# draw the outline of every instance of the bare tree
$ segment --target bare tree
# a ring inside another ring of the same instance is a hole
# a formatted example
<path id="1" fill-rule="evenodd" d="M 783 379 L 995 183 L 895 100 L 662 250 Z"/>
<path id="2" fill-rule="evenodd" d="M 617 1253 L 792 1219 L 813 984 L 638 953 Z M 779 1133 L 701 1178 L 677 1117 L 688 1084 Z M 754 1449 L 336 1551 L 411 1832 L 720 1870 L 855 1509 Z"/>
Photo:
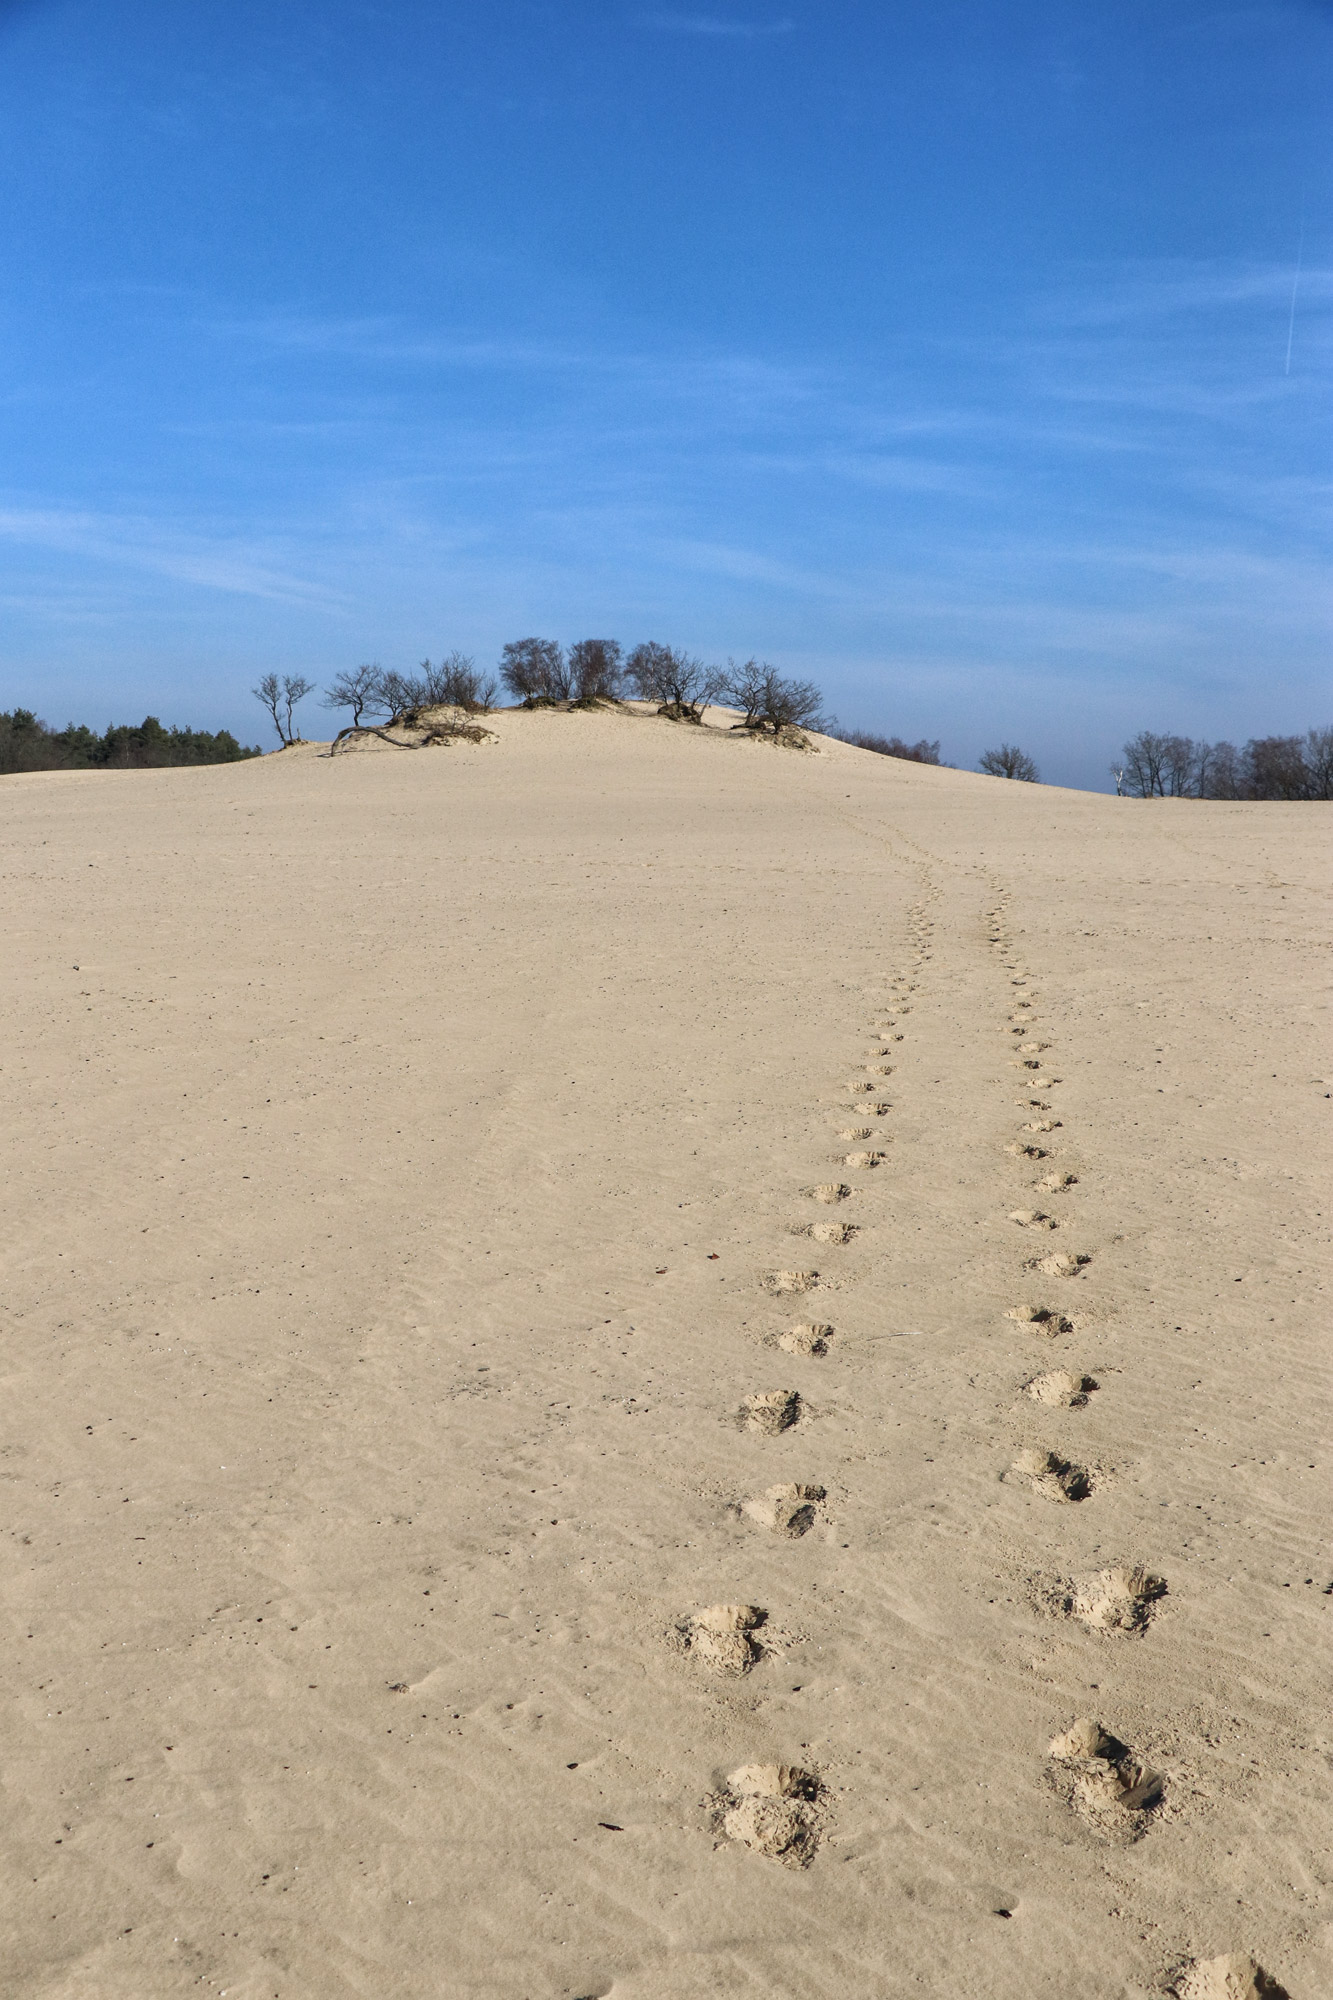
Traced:
<path id="1" fill-rule="evenodd" d="M 337 675 L 323 699 L 321 706 L 333 710 L 348 708 L 352 710 L 352 728 L 360 728 L 364 712 L 374 712 L 377 706 L 378 688 L 382 670 L 377 664 L 364 664 L 353 670 L 348 670 Z"/>
<path id="2" fill-rule="evenodd" d="M 751 729 L 758 727 L 764 702 L 766 668 L 752 657 L 740 667 L 729 659 L 725 684 L 722 693 L 727 702 L 743 712 L 742 728 Z"/>
<path id="3" fill-rule="evenodd" d="M 1124 784 L 1128 796 L 1145 797 L 1164 796 L 1165 737 L 1145 730 L 1124 746 Z"/>
<path id="4" fill-rule="evenodd" d="M 701 723 L 706 707 L 718 701 L 726 678 L 721 671 L 682 651 L 653 642 L 644 642 L 632 651 L 626 663 L 627 675 L 641 699 L 658 703 L 658 713 L 674 720 Z"/>
<path id="5" fill-rule="evenodd" d="M 1241 754 L 1231 742 L 1224 740 L 1215 743 L 1201 743 L 1196 752 L 1197 797 L 1219 800 L 1239 800 L 1245 796 L 1245 776 Z"/>
<path id="6" fill-rule="evenodd" d="M 501 653 L 500 677 L 507 690 L 518 699 L 531 703 L 570 700 L 572 678 L 562 650 L 557 641 L 528 638 L 506 644 Z"/>
<path id="7" fill-rule="evenodd" d="M 978 770 L 986 774 L 1018 781 L 1033 783 L 1040 782 L 1038 768 L 1034 760 L 1017 746 L 1003 742 L 999 749 L 986 751 L 979 760 Z"/>
<path id="8" fill-rule="evenodd" d="M 1224 744 L 1214 744 L 1202 739 L 1193 744 L 1192 796 L 1202 799 L 1216 796 L 1214 789 L 1219 768 L 1219 759 L 1231 746 Z"/>
<path id="9" fill-rule="evenodd" d="M 777 738 L 786 730 L 806 728 L 817 729 L 824 725 L 821 691 L 812 683 L 785 678 L 767 663 L 752 658 L 739 667 L 729 660 L 727 672 L 722 677 L 718 692 L 722 698 L 743 711 L 744 720 L 740 727 L 754 731 L 769 731 Z"/>
<path id="10" fill-rule="evenodd" d="M 1193 778 L 1190 796 L 1206 800 L 1238 800 L 1246 797 L 1248 782 L 1242 754 L 1228 741 L 1211 742 L 1199 740 L 1194 743 Z"/>
<path id="11" fill-rule="evenodd" d="M 574 643 L 569 648 L 567 665 L 574 699 L 581 703 L 592 704 L 620 699 L 625 673 L 622 648 L 617 641 L 602 639 L 586 639 Z"/>
<path id="12" fill-rule="evenodd" d="M 1262 738 L 1248 742 L 1243 753 L 1249 793 L 1256 799 L 1279 800 L 1305 800 L 1312 796 L 1310 774 L 1305 761 L 1305 744 L 1299 736 Z"/>
<path id="13" fill-rule="evenodd" d="M 297 703 L 315 690 L 315 683 L 299 675 L 280 676 L 271 671 L 263 676 L 252 692 L 270 714 L 282 747 L 289 747 L 300 739 L 292 713 Z"/>
<path id="14" fill-rule="evenodd" d="M 764 702 L 761 718 L 777 735 L 784 729 L 801 729 L 822 730 L 827 719 L 824 714 L 822 693 L 815 683 L 781 676 L 769 669 L 765 675 Z"/>
<path id="15" fill-rule="evenodd" d="M 1306 764 L 1310 787 L 1308 796 L 1317 800 L 1333 800 L 1333 726 L 1308 731 L 1306 739 Z"/>
<path id="16" fill-rule="evenodd" d="M 1172 797 L 1188 797 L 1194 794 L 1196 770 L 1196 747 L 1191 738 L 1170 734 L 1162 739 L 1162 776 L 1165 795 Z"/>

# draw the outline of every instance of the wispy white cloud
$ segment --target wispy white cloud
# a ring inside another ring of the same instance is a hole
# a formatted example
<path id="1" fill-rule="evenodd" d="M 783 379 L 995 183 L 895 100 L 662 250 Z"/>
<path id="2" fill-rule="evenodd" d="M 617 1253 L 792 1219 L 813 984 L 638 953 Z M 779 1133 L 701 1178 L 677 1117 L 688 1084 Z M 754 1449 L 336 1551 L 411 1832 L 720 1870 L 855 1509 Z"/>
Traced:
<path id="1" fill-rule="evenodd" d="M 123 570 L 140 570 L 207 589 L 312 607 L 332 608 L 341 598 L 325 585 L 276 567 L 271 554 L 236 536 L 183 533 L 151 518 L 55 508 L 0 508 L 0 541 L 89 560 Z"/>
<path id="2" fill-rule="evenodd" d="M 762 22 L 745 22 L 713 15 L 671 12 L 655 12 L 640 17 L 641 25 L 660 31 L 689 36 L 740 39 L 756 39 L 788 34 L 794 31 L 796 24 L 791 18 L 783 18 Z"/>
<path id="3" fill-rule="evenodd" d="M 1070 327 L 1134 322 L 1193 313 L 1215 314 L 1231 309 L 1285 302 L 1290 294 L 1296 248 L 1294 229 L 1291 263 L 1214 260 L 1161 259 L 1074 268 L 1064 285 L 1038 302 L 1036 311 Z M 1333 271 L 1307 265 L 1301 279 L 1307 299 L 1325 301 L 1333 297 Z"/>

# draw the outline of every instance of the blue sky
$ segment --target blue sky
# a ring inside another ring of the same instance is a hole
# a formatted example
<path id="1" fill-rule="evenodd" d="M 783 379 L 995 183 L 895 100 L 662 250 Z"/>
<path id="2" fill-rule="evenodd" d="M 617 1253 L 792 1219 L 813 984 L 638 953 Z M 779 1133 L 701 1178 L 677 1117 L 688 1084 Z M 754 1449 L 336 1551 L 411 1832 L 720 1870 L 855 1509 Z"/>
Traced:
<path id="1" fill-rule="evenodd" d="M 713 7 L 434 0 L 0 0 L 0 352 L 0 706 L 30 705 L 52 721 L 161 718 L 263 736 L 250 685 L 270 665 L 321 679 L 367 658 L 402 667 L 458 646 L 488 665 L 512 636 L 659 638 L 714 658 L 755 654 L 820 683 L 844 723 L 936 738 L 960 767 L 1003 737 L 1030 749 L 1051 781 L 1102 786 L 1115 748 L 1142 725 L 1237 739 L 1331 721 L 1327 507 L 1333 276 L 1333 1 L 829 0 Z"/>

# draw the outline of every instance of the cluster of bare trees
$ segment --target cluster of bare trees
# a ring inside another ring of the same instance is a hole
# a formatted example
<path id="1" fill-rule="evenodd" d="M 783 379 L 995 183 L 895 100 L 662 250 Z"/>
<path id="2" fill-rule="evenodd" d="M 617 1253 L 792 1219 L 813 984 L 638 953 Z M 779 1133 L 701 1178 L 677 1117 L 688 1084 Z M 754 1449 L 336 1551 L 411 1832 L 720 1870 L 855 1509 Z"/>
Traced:
<path id="1" fill-rule="evenodd" d="M 1333 727 L 1309 730 L 1304 736 L 1275 736 L 1249 740 L 1241 749 L 1226 741 L 1212 743 L 1145 730 L 1124 746 L 1123 761 L 1111 766 L 1119 794 L 1134 797 L 1173 797 L 1220 800 L 1333 800 Z"/>
<path id="2" fill-rule="evenodd" d="M 501 656 L 500 678 L 511 695 L 529 705 L 591 706 L 632 696 L 656 704 L 658 712 L 674 720 L 699 723 L 708 706 L 722 704 L 742 709 L 745 729 L 779 735 L 786 729 L 820 726 L 822 699 L 814 684 L 788 679 L 766 663 L 751 659 L 742 665 L 712 666 L 685 651 L 656 642 L 642 642 L 626 654 L 618 642 L 596 638 L 577 642 L 565 653 L 556 641 L 531 638 L 506 644 Z"/>
<path id="3" fill-rule="evenodd" d="M 830 732 L 839 740 L 879 755 L 936 766 L 941 764 L 941 741 L 922 739 L 912 745 L 897 735 L 888 736 L 858 729 L 843 729 L 835 726 Z"/>
<path id="4" fill-rule="evenodd" d="M 370 663 L 337 675 L 323 699 L 323 706 L 330 709 L 350 709 L 352 716 L 351 730 L 400 726 L 413 722 L 424 709 L 455 706 L 470 715 L 489 712 L 494 706 L 499 692 L 495 678 L 481 675 L 469 657 L 455 651 L 436 664 L 424 659 L 415 674 L 405 674 Z"/>
<path id="5" fill-rule="evenodd" d="M 335 740 L 417 725 L 425 711 L 450 707 L 472 717 L 492 711 L 502 689 L 527 707 L 589 708 L 634 697 L 656 704 L 659 715 L 699 724 L 708 706 L 724 704 L 742 709 L 744 730 L 780 740 L 793 731 L 823 725 L 821 694 L 812 683 L 786 678 L 764 661 L 713 667 L 680 649 L 645 641 L 627 653 L 614 639 L 584 639 L 565 649 L 555 640 L 532 637 L 508 643 L 501 652 L 498 678 L 480 672 L 471 657 L 455 651 L 436 664 L 424 659 L 416 673 L 403 673 L 372 663 L 338 673 L 324 697 L 325 708 L 350 711 L 351 719 Z M 295 705 L 315 690 L 305 677 L 268 673 L 252 691 L 269 713 L 283 748 L 301 740 L 294 716 Z"/>
<path id="6" fill-rule="evenodd" d="M 625 662 L 622 646 L 614 640 L 590 639 L 572 643 L 567 654 L 557 641 L 529 638 L 507 643 L 501 654 L 500 675 L 507 691 L 517 700 L 533 706 L 541 705 L 590 707 L 620 698 L 625 683 Z"/>

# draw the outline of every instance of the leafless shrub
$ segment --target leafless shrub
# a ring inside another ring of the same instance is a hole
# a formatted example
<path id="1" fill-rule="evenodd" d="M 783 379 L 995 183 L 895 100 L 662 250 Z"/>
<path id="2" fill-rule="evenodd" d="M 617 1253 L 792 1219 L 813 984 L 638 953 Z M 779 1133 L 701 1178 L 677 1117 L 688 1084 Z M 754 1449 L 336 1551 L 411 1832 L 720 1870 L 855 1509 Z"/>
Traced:
<path id="1" fill-rule="evenodd" d="M 301 740 L 293 715 L 295 706 L 316 689 L 314 683 L 299 675 L 280 675 L 271 671 L 263 676 L 252 692 L 269 713 L 283 749 Z"/>
<path id="2" fill-rule="evenodd" d="M 986 751 L 979 760 L 978 769 L 983 773 L 1017 781 L 1035 783 L 1040 781 L 1038 768 L 1034 760 L 1017 746 L 1004 743 L 998 749 Z"/>
<path id="3" fill-rule="evenodd" d="M 457 707 L 469 714 L 486 714 L 494 708 L 499 690 L 495 677 L 481 675 L 471 657 L 455 649 L 435 666 L 428 660 L 423 661 L 411 689 L 417 709 L 432 707 Z"/>
<path id="4" fill-rule="evenodd" d="M 371 712 L 383 714 L 391 721 L 413 722 L 427 709 L 458 706 L 469 714 L 490 712 L 499 690 L 493 677 L 481 677 L 471 657 L 455 650 L 435 664 L 424 659 L 415 673 L 405 675 L 394 670 L 379 670 L 368 705 Z"/>
<path id="5" fill-rule="evenodd" d="M 640 698 L 658 703 L 658 713 L 674 720 L 701 723 L 706 706 L 716 703 L 722 694 L 725 677 L 721 671 L 682 651 L 653 642 L 646 642 L 634 648 L 626 663 L 627 676 Z"/>

